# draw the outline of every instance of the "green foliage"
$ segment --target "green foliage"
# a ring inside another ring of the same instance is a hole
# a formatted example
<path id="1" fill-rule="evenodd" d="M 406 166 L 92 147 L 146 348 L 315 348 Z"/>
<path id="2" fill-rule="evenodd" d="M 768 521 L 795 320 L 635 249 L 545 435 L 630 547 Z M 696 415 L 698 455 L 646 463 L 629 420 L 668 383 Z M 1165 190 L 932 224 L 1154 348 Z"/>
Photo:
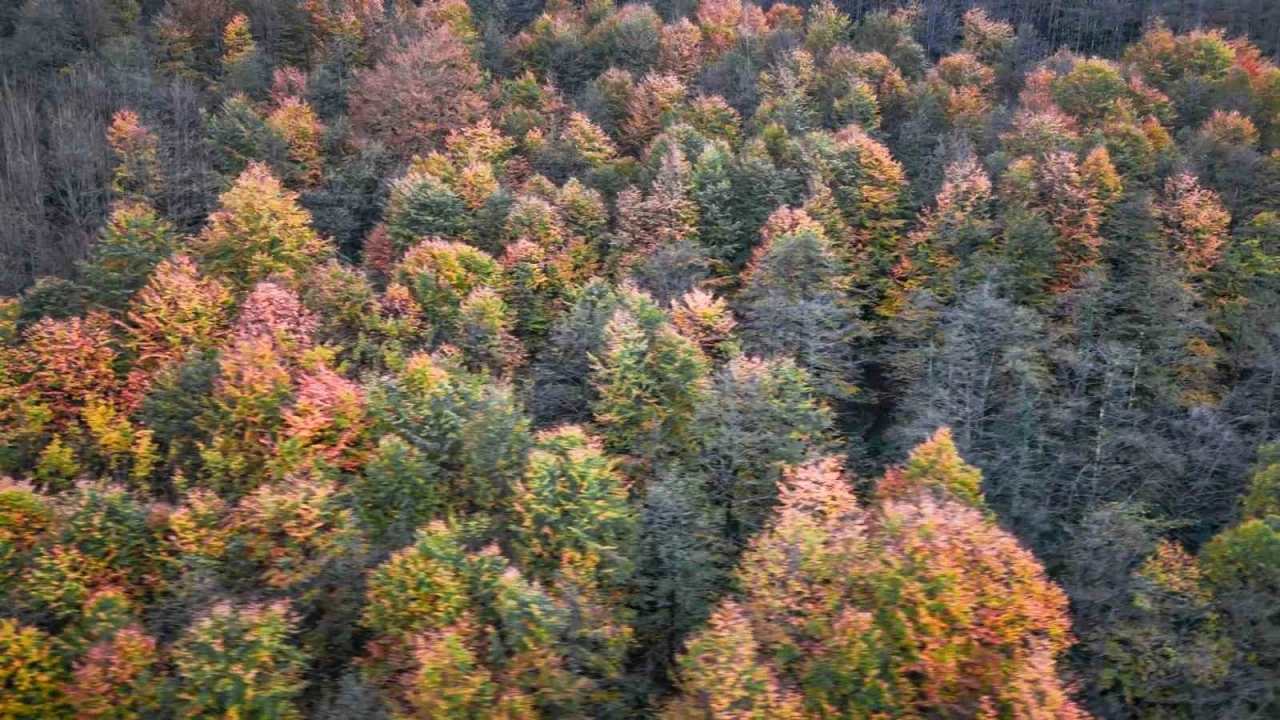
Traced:
<path id="1" fill-rule="evenodd" d="M 396 553 L 371 573 L 362 623 L 376 635 L 371 645 L 375 651 L 364 667 L 367 678 L 386 678 L 399 667 L 412 668 L 402 681 L 389 687 L 391 704 L 405 706 L 408 713 L 427 709 L 460 717 L 497 716 L 523 708 L 516 716 L 580 714 L 593 702 L 606 702 L 610 695 L 596 682 L 617 680 L 621 647 L 613 647 L 613 677 L 593 678 L 589 674 L 600 666 L 591 659 L 599 650 L 583 644 L 609 635 L 608 627 L 575 628 L 574 615 L 587 622 L 600 622 L 587 595 L 566 593 L 558 598 L 523 579 L 492 546 L 472 552 L 465 543 L 474 542 L 478 526 L 450 526 L 436 521 L 420 531 L 414 545 Z"/>
<path id="2" fill-rule="evenodd" d="M 86 284 L 93 288 L 98 303 L 110 307 L 121 307 L 135 291 L 143 285 L 154 267 L 174 251 L 177 243 L 173 228 L 149 208 L 139 205 L 123 205 L 114 211 L 99 240 L 93 247 L 89 259 L 84 262 L 81 268 Z"/>
<path id="3" fill-rule="evenodd" d="M 774 505 L 783 467 L 798 465 L 822 451 L 832 442 L 833 419 L 828 408 L 817 398 L 809 375 L 790 359 L 762 360 L 743 356 L 733 358 L 713 379 L 709 396 L 698 411 L 695 425 L 703 431 L 699 452 L 687 464 L 704 481 L 709 501 L 717 507 L 723 518 L 722 537 L 732 545 L 742 545 L 764 525 Z"/>
<path id="4" fill-rule="evenodd" d="M 384 379 L 370 388 L 369 406 L 379 444 L 368 465 L 369 471 L 353 488 L 356 503 L 366 520 L 385 532 L 409 533 L 436 513 L 444 511 L 497 511 L 523 470 L 530 439 L 527 420 L 515 405 L 509 388 L 463 370 L 447 356 L 414 355 L 396 377 Z"/>
<path id="5" fill-rule="evenodd" d="M 811 375 L 818 390 L 829 397 L 846 397 L 853 392 L 854 362 L 850 344 L 859 328 L 847 297 L 847 278 L 845 266 L 836 256 L 820 229 L 808 228 L 767 241 L 756 250 L 752 262 L 745 271 L 745 286 L 739 298 L 744 349 L 768 358 L 790 355 Z"/>
<path id="6" fill-rule="evenodd" d="M 265 163 L 269 168 L 280 169 L 285 168 L 288 151 L 287 140 L 271 126 L 246 95 L 237 94 L 225 99 L 218 112 L 205 115 L 205 123 L 214 153 L 215 167 L 219 174 L 227 178 L 238 176 L 255 163 Z"/>
<path id="7" fill-rule="evenodd" d="M 594 418 L 602 427 L 607 447 L 616 452 L 628 453 L 649 461 L 679 450 L 691 444 L 696 430 L 692 423 L 694 413 L 705 394 L 706 359 L 699 348 L 670 327 L 661 311 L 642 300 L 638 302 L 640 312 L 635 314 L 624 309 L 616 310 L 604 330 L 604 346 L 600 355 L 593 357 L 592 383 L 599 397 L 593 406 Z"/>
<path id="8" fill-rule="evenodd" d="M 497 286 L 502 268 L 487 253 L 462 243 L 444 241 L 437 238 L 424 240 L 411 248 L 404 256 L 395 271 L 395 278 L 409 290 L 428 324 L 439 340 L 451 339 L 457 332 L 457 321 L 462 303 L 475 288 Z"/>
<path id="9" fill-rule="evenodd" d="M 220 209 L 211 215 L 208 223 L 193 245 L 205 269 L 215 275 L 225 277 L 239 289 L 245 289 L 275 273 L 303 273 L 327 257 L 331 251 L 330 245 L 309 227 L 310 215 L 298 205 L 296 194 L 286 190 L 264 165 L 252 163 L 235 181 L 230 189 L 220 197 Z"/>
<path id="10" fill-rule="evenodd" d="M 35 720 L 39 718 L 71 717 L 71 708 L 65 704 L 61 685 L 68 671 L 55 652 L 53 643 L 49 636 L 35 628 L 23 626 L 11 619 L 0 619 L 0 686 L 6 690 L 0 698 L 0 715 L 17 720 Z"/>
<path id="11" fill-rule="evenodd" d="M 18 571 L 26 565 L 53 520 L 52 509 L 44 499 L 30 488 L 5 482 L 0 484 L 0 567 L 4 574 L 0 578 L 0 588 L 7 593 L 13 592 L 13 586 L 18 580 Z"/>
<path id="12" fill-rule="evenodd" d="M 404 252 L 421 240 L 432 236 L 450 239 L 465 234 L 469 224 L 468 209 L 463 200 L 446 184 L 432 175 L 412 172 L 392 184 L 385 213 L 385 222 L 394 247 L 399 254 Z"/>
<path id="13" fill-rule="evenodd" d="M 1083 718 L 1260 719 L 1280 716 L 1278 429 L 1280 425 L 1280 83 L 1273 2 L 1125 3 L 1078 0 L 960 9 L 973 3 L 773 3 L 667 0 L 657 3 L 331 0 L 279 3 L 211 0 L 32 0 L 0 7 L 0 14 L 0 629 L 0 717 L 453 718 Z"/>
<path id="14" fill-rule="evenodd" d="M 296 700 L 305 686 L 303 674 L 308 657 L 289 641 L 296 630 L 296 621 L 286 603 L 240 606 L 222 601 L 194 621 L 173 646 L 175 710 L 180 717 L 201 717 L 213 714 L 225 716 L 289 718 L 302 717 Z"/>
<path id="15" fill-rule="evenodd" d="M 630 546 L 634 539 L 636 519 L 629 502 L 627 489 L 615 467 L 615 462 L 602 452 L 598 441 L 576 427 L 569 426 L 543 432 L 536 437 L 525 475 L 514 487 L 510 504 L 512 544 L 518 562 L 535 577 L 550 578 L 562 564 L 580 568 L 595 575 L 600 583 L 616 587 L 625 582 L 629 574 Z"/>

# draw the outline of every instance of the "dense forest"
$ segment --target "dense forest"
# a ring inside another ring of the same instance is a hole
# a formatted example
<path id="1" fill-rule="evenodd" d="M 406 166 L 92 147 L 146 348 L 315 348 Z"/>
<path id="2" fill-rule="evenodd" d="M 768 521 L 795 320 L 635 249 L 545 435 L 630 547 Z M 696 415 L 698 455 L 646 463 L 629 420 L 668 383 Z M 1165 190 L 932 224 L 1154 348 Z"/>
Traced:
<path id="1" fill-rule="evenodd" d="M 1256 719 L 1280 717 L 1280 65 L 1280 5 L 1269 0 L 944 0 L 755 5 L 741 0 L 549 0 L 25 0 L 0 6 L 0 576 L 0 718 L 447 718 Z"/>

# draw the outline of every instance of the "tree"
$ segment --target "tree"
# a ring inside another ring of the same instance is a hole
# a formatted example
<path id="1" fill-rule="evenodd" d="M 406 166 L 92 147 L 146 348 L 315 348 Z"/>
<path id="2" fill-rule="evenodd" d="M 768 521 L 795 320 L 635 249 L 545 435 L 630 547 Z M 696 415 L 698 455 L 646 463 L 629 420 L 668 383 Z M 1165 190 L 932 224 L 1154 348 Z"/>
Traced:
<path id="1" fill-rule="evenodd" d="M 649 73 L 632 89 L 625 102 L 625 116 L 620 123 L 619 132 L 629 146 L 633 148 L 642 148 L 660 132 L 664 122 L 684 100 L 688 90 L 677 76 Z"/>
<path id="2" fill-rule="evenodd" d="M 677 146 L 670 144 L 662 158 L 661 165 L 651 191 L 643 200 L 639 200 L 635 191 L 623 191 L 618 198 L 618 225 L 616 241 L 622 253 L 620 261 L 624 267 L 632 265 L 666 245 L 696 239 L 698 220 L 698 206 L 689 195 L 690 166 Z"/>
<path id="3" fill-rule="evenodd" d="M 733 717 L 747 720 L 788 719 L 805 717 L 801 700 L 793 693 L 782 689 L 774 671 L 760 660 L 759 645 L 753 635 L 749 619 L 735 602 L 727 601 L 716 610 L 707 627 L 691 640 L 680 660 L 680 697 L 663 711 L 663 717 L 678 720 L 707 717 Z"/>
<path id="4" fill-rule="evenodd" d="M 455 191 L 434 175 L 412 172 L 392 184 L 385 213 L 386 231 L 396 252 L 401 254 L 418 242 L 430 236 L 453 238 L 464 234 L 470 223 L 467 206 Z"/>
<path id="5" fill-rule="evenodd" d="M 830 169 L 823 169 L 820 178 L 829 187 L 834 204 L 853 231 L 855 248 L 840 248 L 847 253 L 861 247 L 869 248 L 877 258 L 883 258 L 902 223 L 900 216 L 902 195 L 907 186 L 906 175 L 901 165 L 885 146 L 856 125 L 850 125 L 833 136 L 812 137 L 815 153 L 830 159 Z"/>
<path id="6" fill-rule="evenodd" d="M 1108 646 L 1107 660 L 1115 670 L 1103 689 L 1122 693 L 1125 704 L 1157 717 L 1178 712 L 1175 708 L 1206 707 L 1209 692 L 1221 692 L 1230 663 L 1231 648 L 1218 631 L 1211 594 L 1203 584 L 1201 564 L 1176 543 L 1163 540 L 1153 554 L 1134 573 L 1131 620 L 1115 630 Z"/>
<path id="7" fill-rule="evenodd" d="M 115 113 L 108 131 L 107 139 L 119 162 L 115 169 L 112 186 L 113 192 L 122 199 L 143 203 L 153 201 L 159 193 L 162 181 L 158 156 L 159 140 L 151 130 L 143 125 L 135 112 L 125 109 Z"/>
<path id="8" fill-rule="evenodd" d="M 227 521 L 227 552 L 233 568 L 242 567 L 249 572 L 243 579 L 252 585 L 280 591 L 304 589 L 316 582 L 325 566 L 360 552 L 362 539 L 351 510 L 343 506 L 332 483 L 310 480 L 294 480 L 285 485 L 264 485 L 241 499 L 231 511 Z"/>
<path id="9" fill-rule="evenodd" d="M 267 124 L 284 139 L 288 146 L 288 154 L 293 166 L 288 176 L 294 187 L 308 188 L 320 184 L 323 168 L 321 145 L 324 129 L 310 105 L 299 99 L 290 97 L 283 100 L 267 119 Z"/>
<path id="10" fill-rule="evenodd" d="M 25 431 L 39 433 L 44 429 L 56 432 L 64 430 L 76 421 L 86 404 L 94 399 L 109 401 L 115 399 L 122 388 L 115 369 L 118 353 L 110 330 L 112 322 L 104 315 L 96 312 L 86 316 L 55 320 L 47 317 L 28 327 L 23 334 L 23 344 L 13 356 L 11 370 L 19 380 L 17 387 L 21 389 L 15 415 L 26 420 Z"/>
<path id="11" fill-rule="evenodd" d="M 851 344 L 858 329 L 856 317 L 846 298 L 848 285 L 845 266 L 837 257 L 820 229 L 807 228 L 794 232 L 788 232 L 765 242 L 755 250 L 751 263 L 743 273 L 744 287 L 738 299 L 742 338 L 745 350 L 770 358 L 790 355 L 811 375 L 819 392 L 829 397 L 842 398 L 852 394 L 856 367 Z"/>
<path id="12" fill-rule="evenodd" d="M 221 74 L 218 85 L 227 94 L 239 92 L 255 96 L 260 95 L 269 81 L 268 72 L 256 42 L 251 32 L 249 19 L 244 13 L 237 13 L 229 19 L 222 33 L 222 41 Z"/>
<path id="13" fill-rule="evenodd" d="M 457 337 L 459 313 L 464 300 L 477 288 L 499 286 L 502 267 L 487 253 L 462 243 L 429 238 L 412 247 L 404 256 L 395 270 L 395 278 L 410 291 L 432 334 L 437 341 L 444 341 Z"/>
<path id="14" fill-rule="evenodd" d="M 219 198 L 220 209 L 212 214 L 207 225 L 194 241 L 193 249 L 205 269 L 212 274 L 226 278 L 240 291 L 275 273 L 303 273 L 326 258 L 332 251 L 330 243 L 316 234 L 310 227 L 311 215 L 298 205 L 298 195 L 281 187 L 281 183 L 264 164 L 252 163 Z"/>
<path id="15" fill-rule="evenodd" d="M 919 227 L 905 238 L 896 251 L 897 260 L 892 269 L 893 284 L 878 312 L 891 318 L 902 310 L 910 294 L 926 288 L 936 297 L 943 300 L 949 299 L 954 291 L 956 268 L 973 253 L 984 248 L 991 241 L 992 186 L 989 178 L 974 156 L 969 155 L 947 167 L 942 188 L 938 193 L 934 207 L 922 214 Z"/>
<path id="16" fill-rule="evenodd" d="M 160 707 L 159 676 L 156 666 L 158 658 L 156 641 L 134 623 L 114 631 L 90 647 L 80 661 L 76 663 L 71 680 L 66 690 L 67 700 L 74 706 L 79 717 L 96 718 L 123 719 L 157 711 Z"/>
<path id="17" fill-rule="evenodd" d="M 6 691 L 0 701 L 0 712 L 16 720 L 34 720 L 41 718 L 70 716 L 70 710 L 63 697 L 61 683 L 67 672 L 54 651 L 52 638 L 36 628 L 22 626 L 16 620 L 4 619 L 0 622 L 0 656 L 6 660 L 0 665 L 0 678 Z"/>
<path id="18" fill-rule="evenodd" d="M 730 354 L 733 330 L 738 324 L 725 300 L 700 289 L 694 289 L 684 295 L 671 306 L 671 321 L 681 335 L 695 342 L 708 357 Z"/>
<path id="19" fill-rule="evenodd" d="M 439 26 L 432 29 L 417 40 L 392 50 L 382 62 L 372 69 L 358 72 L 350 93 L 351 119 L 357 130 L 380 141 L 402 154 L 423 153 L 439 146 L 451 130 L 458 130 L 479 119 L 487 107 L 481 92 L 483 81 L 467 44 L 449 26 Z"/>
<path id="20" fill-rule="evenodd" d="M 1041 213 L 1053 229 L 1055 237 L 1056 266 L 1052 289 L 1057 292 L 1064 292 L 1076 286 L 1099 261 L 1105 240 L 1100 231 L 1104 206 L 1098 188 L 1089 184 L 1073 154 L 1066 152 L 1051 152 L 1038 161 L 1029 156 L 1016 161 L 1005 175 L 1006 193 L 1010 202 L 1019 204 L 1035 213 Z"/>
<path id="21" fill-rule="evenodd" d="M 1216 193 L 1201 188 L 1195 177 L 1187 173 L 1178 173 L 1167 180 L 1158 209 L 1159 214 L 1174 249 L 1188 274 L 1199 275 L 1211 269 L 1221 256 L 1231 218 L 1221 205 Z"/>
<path id="22" fill-rule="evenodd" d="M 655 307 L 641 305 L 640 312 L 634 314 L 625 309 L 616 309 L 604 330 L 604 346 L 600 355 L 593 358 L 592 383 L 599 395 L 592 408 L 596 422 L 601 425 L 607 447 L 615 452 L 628 453 L 649 461 L 680 452 L 690 442 L 695 429 L 692 423 L 693 415 L 704 395 L 706 360 L 698 347 L 671 328 L 662 312 Z"/>
<path id="23" fill-rule="evenodd" d="M 613 161 L 618 154 L 618 150 L 613 142 L 605 132 L 587 116 L 579 112 L 573 112 L 564 130 L 564 140 L 585 164 L 592 168 L 602 167 Z"/>
<path id="24" fill-rule="evenodd" d="M 245 93 L 231 95 L 223 102 L 217 112 L 206 114 L 202 119 L 210 147 L 214 168 L 223 177 L 239 176 L 254 162 L 266 164 L 277 174 L 287 177 L 290 173 L 289 143 L 281 133 L 270 124 L 259 107 Z"/>
<path id="25" fill-rule="evenodd" d="M 92 288 L 98 303 L 109 308 L 122 308 L 136 290 L 142 287 L 154 268 L 174 251 L 178 244 L 175 229 L 148 206 L 141 204 L 122 203 L 114 209 L 98 240 L 90 249 L 89 257 L 79 265 L 86 285 Z"/>
<path id="26" fill-rule="evenodd" d="M 512 490 L 510 531 L 517 561 L 533 576 L 548 579 L 564 564 L 591 574 L 597 582 L 611 588 L 621 587 L 628 579 L 630 571 L 630 548 L 634 538 L 636 519 L 627 497 L 627 488 L 615 467 L 615 460 L 604 453 L 598 440 L 577 426 L 563 426 L 536 435 L 524 477 L 517 482 Z"/>
<path id="27" fill-rule="evenodd" d="M 509 376 L 524 360 L 525 353 L 520 341 L 512 332 L 514 328 L 513 315 L 504 300 L 495 290 L 485 287 L 479 287 L 472 290 L 459 307 L 458 326 L 456 344 L 466 357 L 469 368 L 475 371 L 487 372 L 499 377 Z"/>
<path id="28" fill-rule="evenodd" d="M 322 363 L 316 363 L 298 376 L 294 404 L 284 412 L 284 425 L 278 439 L 271 468 L 277 476 L 309 474 L 313 476 L 329 477 L 338 473 L 355 471 L 366 459 L 371 442 L 366 398 L 362 388 Z"/>
<path id="29" fill-rule="evenodd" d="M 284 423 L 284 414 L 294 390 L 290 370 L 278 347 L 269 336 L 252 336 L 238 341 L 225 350 L 218 359 L 219 372 L 214 387 L 210 405 L 200 419 L 200 426 L 208 433 L 209 441 L 201 443 L 200 455 L 205 473 L 220 492 L 235 495 L 247 493 L 267 478 L 268 460 Z"/>
<path id="30" fill-rule="evenodd" d="M 53 522 L 53 511 L 46 499 L 36 493 L 31 487 L 4 481 L 0 486 L 0 567 L 5 574 L 0 586 L 6 593 L 12 593 L 21 569 L 27 564 Z"/>
<path id="31" fill-rule="evenodd" d="M 918 18 L 918 8 L 906 7 L 892 13 L 885 10 L 878 10 L 867 15 L 854 27 L 851 40 L 855 50 L 880 52 L 885 56 L 908 78 L 918 78 L 924 73 L 926 62 L 924 49 L 913 39 L 913 26 Z"/>
<path id="32" fill-rule="evenodd" d="M 174 685 L 177 713 L 182 717 L 201 717 L 210 714 L 250 717 L 296 718 L 302 716 L 296 700 L 306 685 L 302 676 L 308 657 L 289 641 L 296 630 L 296 621 L 286 602 L 263 605 L 237 605 L 220 601 L 187 628 L 172 648 L 172 656 L 175 670 Z"/>
<path id="33" fill-rule="evenodd" d="M 764 526 L 773 509 L 784 467 L 800 464 L 818 454 L 832 442 L 832 417 L 829 409 L 817 398 L 809 375 L 788 358 L 767 360 L 737 355 L 712 378 L 709 396 L 700 408 L 694 423 L 703 431 L 699 451 L 684 464 L 704 486 L 706 495 L 722 525 L 720 533 L 731 548 L 740 548 Z"/>
<path id="34" fill-rule="evenodd" d="M 1276 600 L 1280 593 L 1280 495 L 1275 480 L 1277 472 L 1277 448 L 1272 444 L 1259 449 L 1259 458 L 1242 501 L 1243 511 L 1240 522 L 1215 535 L 1200 551 L 1199 558 L 1204 580 L 1222 613 L 1223 627 L 1237 648 L 1227 684 L 1235 692 L 1222 698 L 1224 705 L 1248 716 L 1264 716 L 1276 708 L 1274 673 L 1276 649 L 1280 644 L 1280 636 L 1275 632 L 1274 613 Z"/>
<path id="35" fill-rule="evenodd" d="M 364 670 L 368 678 L 385 678 L 399 667 L 410 667 L 408 675 L 390 687 L 392 702 L 410 708 L 425 707 L 462 716 L 533 717 L 588 713 L 593 699 L 600 698 L 600 687 L 578 667 L 565 662 L 573 647 L 570 608 L 520 575 L 493 546 L 472 552 L 463 545 L 479 528 L 434 522 L 419 532 L 414 544 L 396 553 L 371 573 L 363 624 L 375 634 Z"/>
<path id="36" fill-rule="evenodd" d="M 352 488 L 360 515 L 381 534 L 400 538 L 439 513 L 472 510 L 495 512 L 505 503 L 511 488 L 523 473 L 529 439 L 528 422 L 516 406 L 510 387 L 492 382 L 487 376 L 468 373 L 449 355 L 428 356 L 421 354 L 410 357 L 397 375 L 377 381 L 367 390 L 374 437 L 381 438 L 367 463 L 364 474 Z"/>
<path id="37" fill-rule="evenodd" d="M 229 320 L 227 316 L 232 300 L 231 292 L 216 279 L 201 277 L 197 265 L 184 255 L 176 255 L 158 264 L 144 287 L 136 295 L 129 309 L 127 330 L 130 348 L 137 354 L 130 377 L 131 391 L 144 392 L 147 384 L 146 375 L 177 362 L 189 352 L 216 348 L 227 337 Z"/>
<path id="38" fill-rule="evenodd" d="M 658 69 L 662 72 L 672 74 L 684 81 L 688 81 L 695 74 L 702 64 L 702 30 L 686 18 L 681 18 L 678 22 L 664 24 L 659 43 Z"/>
<path id="39" fill-rule="evenodd" d="M 476 642 L 475 630 L 465 620 L 441 630 L 424 635 L 415 640 L 413 651 L 414 668 L 406 678 L 407 690 L 404 703 L 413 716 L 467 720 L 486 716 L 496 709 L 495 697 L 496 690 L 491 672 L 478 662 L 477 653 L 470 646 Z"/>
<path id="40" fill-rule="evenodd" d="M 797 687 L 807 708 L 853 715 L 878 712 L 905 713 L 937 711 L 1041 713 L 1054 717 L 1085 717 L 1067 697 L 1054 673 L 1054 658 L 1070 645 L 1065 595 L 1046 578 L 1035 558 L 977 511 L 955 502 L 945 492 L 939 501 L 918 484 L 937 482 L 924 467 L 919 479 L 907 480 L 903 499 L 883 499 L 867 511 L 859 510 L 838 462 L 828 459 L 790 471 L 780 489 L 780 510 L 770 528 L 753 542 L 739 569 L 740 605 L 759 644 L 756 662 L 773 661 L 783 687 Z"/>

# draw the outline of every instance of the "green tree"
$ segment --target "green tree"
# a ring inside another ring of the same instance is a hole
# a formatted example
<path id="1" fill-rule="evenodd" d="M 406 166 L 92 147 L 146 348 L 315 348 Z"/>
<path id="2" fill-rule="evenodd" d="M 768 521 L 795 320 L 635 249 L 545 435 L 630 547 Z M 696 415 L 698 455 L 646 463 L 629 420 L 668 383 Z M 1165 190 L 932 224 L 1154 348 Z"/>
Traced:
<path id="1" fill-rule="evenodd" d="M 512 492 L 510 533 L 517 561 L 535 577 L 550 579 L 564 563 L 595 575 L 602 584 L 618 588 L 627 580 L 630 572 L 630 552 L 636 528 L 636 518 L 630 505 L 626 486 L 615 467 L 615 461 L 603 452 L 599 441 L 574 425 L 541 432 L 535 439 L 525 476 L 517 482 Z"/>
<path id="2" fill-rule="evenodd" d="M 303 273 L 326 258 L 332 251 L 330 243 L 316 234 L 310 227 L 310 214 L 298 205 L 298 195 L 283 188 L 279 180 L 263 165 L 253 162 L 234 182 L 231 188 L 219 197 L 220 209 L 212 214 L 206 227 L 194 241 L 193 249 L 207 272 L 226 278 L 241 291 L 276 273 Z"/>
<path id="3" fill-rule="evenodd" d="M 54 649 L 54 642 L 47 634 L 33 627 L 25 627 L 10 619 L 0 619 L 0 685 L 6 690 L 0 698 L 0 715 L 17 720 L 35 720 L 39 718 L 72 717 L 72 711 L 64 699 L 61 685 L 68 672 Z"/>
<path id="4" fill-rule="evenodd" d="M 600 355 L 593 358 L 592 383 L 599 395 L 592 408 L 596 421 L 602 428 L 607 447 L 616 452 L 627 453 L 648 461 L 679 453 L 690 445 L 696 430 L 692 422 L 695 411 L 705 395 L 706 360 L 699 348 L 672 328 L 662 311 L 640 299 L 639 312 L 617 309 L 604 329 L 604 346 Z"/>
<path id="5" fill-rule="evenodd" d="M 238 605 L 220 601 L 198 618 L 184 632 L 173 647 L 175 710 L 180 717 L 205 717 L 211 714 L 224 716 L 290 718 L 302 717 L 298 697 L 305 687 L 304 672 L 308 656 L 291 642 L 297 622 L 286 602 L 264 605 Z"/>
<path id="6" fill-rule="evenodd" d="M 113 211 L 99 239 L 92 247 L 88 258 L 80 264 L 80 269 L 86 284 L 93 289 L 97 302 L 105 307 L 122 308 L 137 290 L 143 286 L 154 267 L 170 255 L 177 247 L 177 235 L 173 227 L 148 206 L 137 204 L 122 204 Z"/>
<path id="7" fill-rule="evenodd" d="M 820 229 L 808 228 L 770 239 L 756 249 L 751 263 L 743 273 L 744 286 L 738 300 L 744 349 L 768 358 L 791 356 L 810 374 L 818 391 L 827 397 L 844 398 L 853 393 L 856 367 L 852 343 L 860 329 L 857 317 L 849 302 L 846 266 L 838 258 Z"/>

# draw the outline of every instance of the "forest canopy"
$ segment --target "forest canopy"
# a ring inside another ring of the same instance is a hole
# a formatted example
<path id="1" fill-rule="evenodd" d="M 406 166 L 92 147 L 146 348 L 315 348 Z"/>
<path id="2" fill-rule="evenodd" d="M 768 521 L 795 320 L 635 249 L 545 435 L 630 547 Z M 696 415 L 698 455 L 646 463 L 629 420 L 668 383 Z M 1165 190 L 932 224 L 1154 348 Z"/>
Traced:
<path id="1" fill-rule="evenodd" d="M 500 718 L 1164 720 L 1280 718 L 1280 6 L 1268 0 L 753 3 L 743 0 L 25 0 L 0 7 L 0 718 L 478 719 Z"/>

